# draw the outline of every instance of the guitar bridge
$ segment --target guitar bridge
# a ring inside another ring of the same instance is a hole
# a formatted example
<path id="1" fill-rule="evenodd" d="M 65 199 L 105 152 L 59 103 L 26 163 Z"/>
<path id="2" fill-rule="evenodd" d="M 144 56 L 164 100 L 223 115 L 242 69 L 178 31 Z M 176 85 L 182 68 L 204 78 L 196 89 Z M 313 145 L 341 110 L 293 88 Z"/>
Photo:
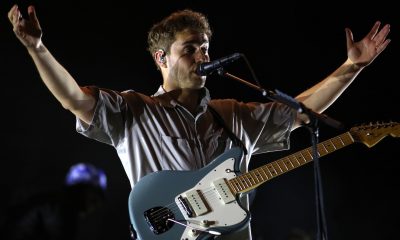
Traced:
<path id="1" fill-rule="evenodd" d="M 163 233 L 167 231 L 172 227 L 174 223 L 173 222 L 168 220 L 169 219 L 175 219 L 175 217 L 171 210 L 167 208 L 163 207 L 154 207 L 144 212 L 144 216 L 146 221 L 153 233 L 157 235 Z"/>

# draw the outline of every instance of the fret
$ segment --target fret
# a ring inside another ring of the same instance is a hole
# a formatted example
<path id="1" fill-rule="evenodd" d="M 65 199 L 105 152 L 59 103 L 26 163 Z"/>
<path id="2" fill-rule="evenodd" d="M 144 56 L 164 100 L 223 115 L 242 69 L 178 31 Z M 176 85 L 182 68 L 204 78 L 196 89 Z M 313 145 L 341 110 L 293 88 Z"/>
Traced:
<path id="1" fill-rule="evenodd" d="M 238 186 L 240 186 L 240 190 L 242 190 L 246 189 L 246 187 L 243 183 L 240 177 L 240 175 L 237 179 Z"/>
<path id="2" fill-rule="evenodd" d="M 248 174 L 250 173 L 246 173 L 242 175 L 245 180 L 247 184 L 247 186 L 248 188 L 253 186 L 254 185 L 253 182 L 251 175 Z"/>
<path id="3" fill-rule="evenodd" d="M 264 166 L 257 168 L 258 169 L 262 170 L 262 172 L 265 176 L 265 180 L 266 178 L 267 180 L 271 178 L 266 174 L 266 173 L 264 169 Z"/>
<path id="4" fill-rule="evenodd" d="M 276 176 L 277 175 L 276 171 L 272 165 L 270 164 L 268 164 L 267 167 L 267 169 L 271 175 L 271 178 Z"/>
<path id="5" fill-rule="evenodd" d="M 336 137 L 332 139 L 332 142 L 336 149 L 340 149 L 340 148 L 344 147 L 343 141 L 340 141 L 342 140 L 338 137 Z"/>
<path id="6" fill-rule="evenodd" d="M 299 153 L 301 157 L 305 162 L 306 164 L 307 160 L 304 156 L 302 152 L 302 151 L 297 152 Z"/>
<path id="7" fill-rule="evenodd" d="M 354 140 L 350 133 L 351 132 L 347 132 L 347 133 L 340 135 L 344 137 L 342 139 L 346 144 L 347 145 L 354 143 Z"/>
<path id="8" fill-rule="evenodd" d="M 254 171 L 250 171 L 249 173 L 251 176 L 253 180 L 254 184 L 255 185 L 261 182 L 260 181 L 258 178 L 258 177 Z"/>
<path id="9" fill-rule="evenodd" d="M 295 154 L 296 158 L 300 161 L 298 162 L 301 162 L 301 166 L 302 165 L 308 162 L 303 158 L 303 156 L 301 154 L 297 153 Z"/>
<path id="10" fill-rule="evenodd" d="M 245 184 L 245 188 L 248 188 L 250 186 L 248 182 L 246 181 L 247 179 L 246 180 L 245 175 L 241 175 L 239 178 L 241 179 L 241 182 Z"/>
<path id="11" fill-rule="evenodd" d="M 318 144 L 318 152 L 320 152 L 320 156 L 323 156 L 329 153 L 329 151 L 328 151 L 323 143 L 319 143 L 321 144 Z M 325 152 L 322 152 L 323 149 Z"/>
<path id="12" fill-rule="evenodd" d="M 310 155 L 311 159 L 308 161 L 312 161 L 314 159 L 313 154 L 312 150 L 313 152 L 312 148 L 308 148 L 310 149 L 307 149 L 307 153 Z M 317 155 L 318 157 L 322 156 L 319 152 L 317 148 Z"/>
<path id="13" fill-rule="evenodd" d="M 313 158 L 311 159 L 314 159 L 313 155 L 312 150 L 313 149 L 309 148 L 307 149 L 306 149 L 308 154 Z M 317 153 L 318 157 L 322 156 L 322 155 L 319 151 L 317 146 Z"/>
<path id="14" fill-rule="evenodd" d="M 278 165 L 282 171 L 283 172 L 287 172 L 289 170 L 284 161 L 282 160 L 278 160 L 274 162 L 277 162 Z"/>
<path id="15" fill-rule="evenodd" d="M 343 146 L 347 146 L 346 145 L 341 136 L 343 136 L 341 135 L 336 137 L 341 141 L 341 142 Z"/>
<path id="16" fill-rule="evenodd" d="M 274 162 L 271 163 L 271 164 L 274 168 L 277 174 L 278 175 L 283 172 L 279 165 L 278 165 L 276 161 Z"/>
<path id="17" fill-rule="evenodd" d="M 261 176 L 259 170 L 258 172 L 258 168 L 255 169 L 250 171 L 253 172 L 254 177 L 257 179 L 257 182 L 261 182 L 264 181 L 263 177 Z M 261 181 L 260 179 L 261 177 Z"/>
<path id="18" fill-rule="evenodd" d="M 267 175 L 264 171 L 265 170 L 261 168 L 257 168 L 257 171 L 260 175 L 261 180 L 264 181 L 268 180 L 268 176 Z M 264 177 L 263 175 L 264 173 Z"/>
<path id="19" fill-rule="evenodd" d="M 247 172 L 249 173 L 246 173 L 246 175 L 250 182 L 251 186 L 254 186 L 256 184 L 255 179 L 251 174 L 251 172 Z"/>
<path id="20" fill-rule="evenodd" d="M 236 191 L 236 192 L 240 192 L 243 188 L 241 187 L 239 181 L 238 183 L 237 178 L 234 178 L 229 181 L 232 182 L 232 185 Z"/>
<path id="21" fill-rule="evenodd" d="M 294 155 L 291 155 L 293 159 L 294 159 L 298 166 L 301 166 L 302 165 Z"/>
<path id="22" fill-rule="evenodd" d="M 308 162 L 312 160 L 313 159 L 308 153 L 306 150 L 304 150 L 300 151 L 300 152 L 305 161 Z"/>
<path id="23" fill-rule="evenodd" d="M 287 158 L 284 158 L 284 160 L 282 160 L 285 164 L 288 170 L 295 168 L 295 167 L 292 162 L 291 162 L 289 157 L 285 157 Z"/>
<path id="24" fill-rule="evenodd" d="M 326 150 L 327 148 L 328 153 L 330 153 L 336 150 L 334 146 L 332 145 L 331 141 L 328 140 L 323 142 L 322 143 L 325 148 Z"/>
<path id="25" fill-rule="evenodd" d="M 337 150 L 337 149 L 333 141 L 332 140 L 331 138 L 329 141 L 328 139 L 328 141 L 333 148 L 332 152 Z"/>
<path id="26" fill-rule="evenodd" d="M 308 160 L 306 161 L 311 161 L 313 158 L 313 156 L 311 152 L 309 151 L 312 149 L 308 148 L 304 150 L 301 152 L 305 152 L 306 153 L 308 157 L 304 157 Z"/>
<path id="27" fill-rule="evenodd" d="M 234 181 L 231 181 L 234 179 L 227 181 L 228 184 L 230 189 L 234 192 L 231 193 L 235 195 L 238 191 L 239 191 L 236 187 L 234 183 Z"/>
<path id="28" fill-rule="evenodd" d="M 264 165 L 262 168 L 264 172 L 265 172 L 268 177 L 268 179 L 274 178 L 273 177 L 273 176 L 270 171 L 268 167 L 268 165 Z"/>
<path id="29" fill-rule="evenodd" d="M 244 189 L 245 189 L 245 187 L 241 181 L 240 182 L 240 178 L 236 178 L 236 184 L 238 187 L 240 191 Z"/>

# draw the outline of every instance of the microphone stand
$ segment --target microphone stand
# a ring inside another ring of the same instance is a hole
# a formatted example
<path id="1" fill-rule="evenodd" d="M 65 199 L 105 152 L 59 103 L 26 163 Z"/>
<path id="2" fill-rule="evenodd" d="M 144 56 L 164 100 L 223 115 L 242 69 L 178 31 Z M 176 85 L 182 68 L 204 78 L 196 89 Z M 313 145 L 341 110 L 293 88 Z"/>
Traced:
<path id="1" fill-rule="evenodd" d="M 308 115 L 310 122 L 306 125 L 311 134 L 312 150 L 312 155 L 314 162 L 314 170 L 315 190 L 316 206 L 317 228 L 316 240 L 328 240 L 327 228 L 323 200 L 323 191 L 320 171 L 319 162 L 319 155 L 317 147 L 319 134 L 318 123 L 320 121 L 332 127 L 339 129 L 343 128 L 343 124 L 338 121 L 331 118 L 324 114 L 317 113 L 308 108 L 302 103 L 287 95 L 277 90 L 273 91 L 264 89 L 247 81 L 242 79 L 227 72 L 226 73 L 222 67 L 217 70 L 218 74 L 230 78 L 246 85 L 260 92 L 265 97 L 273 101 L 282 103 L 297 110 L 297 112 Z"/>

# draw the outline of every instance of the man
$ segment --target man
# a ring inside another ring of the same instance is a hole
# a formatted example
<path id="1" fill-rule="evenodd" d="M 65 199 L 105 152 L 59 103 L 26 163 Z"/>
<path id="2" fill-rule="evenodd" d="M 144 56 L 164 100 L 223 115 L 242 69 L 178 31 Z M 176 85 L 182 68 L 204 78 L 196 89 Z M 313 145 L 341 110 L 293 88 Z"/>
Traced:
<path id="1" fill-rule="evenodd" d="M 242 146 L 248 153 L 242 161 L 241 170 L 246 171 L 252 154 L 287 149 L 290 132 L 308 121 L 308 117 L 282 104 L 274 103 L 244 103 L 229 99 L 211 100 L 208 91 L 205 87 L 206 77 L 198 75 L 196 70 L 201 63 L 210 61 L 208 50 L 212 33 L 207 19 L 203 14 L 189 10 L 177 11 L 153 26 L 148 35 L 149 50 L 163 78 L 163 84 L 153 96 L 148 96 L 132 91 L 119 92 L 95 87 L 81 87 L 74 79 L 56 60 L 42 42 L 42 31 L 33 6 L 28 7 L 29 20 L 22 18 L 17 6 L 13 6 L 8 15 L 16 35 L 26 47 L 36 66 L 44 83 L 61 104 L 77 117 L 77 130 L 84 135 L 115 147 L 123 165 L 132 187 L 145 175 L 160 170 L 193 170 L 202 168 L 236 143 Z M 319 83 L 298 95 L 296 99 L 312 110 L 320 113 L 331 105 L 351 83 L 364 67 L 368 66 L 387 46 L 390 41 L 387 37 L 391 27 L 387 25 L 380 29 L 380 22 L 376 22 L 369 33 L 360 42 L 354 42 L 350 29 L 346 29 L 347 47 L 348 58 L 338 69 Z M 218 239 L 252 239 L 249 230 L 245 230 L 221 237 Z"/>

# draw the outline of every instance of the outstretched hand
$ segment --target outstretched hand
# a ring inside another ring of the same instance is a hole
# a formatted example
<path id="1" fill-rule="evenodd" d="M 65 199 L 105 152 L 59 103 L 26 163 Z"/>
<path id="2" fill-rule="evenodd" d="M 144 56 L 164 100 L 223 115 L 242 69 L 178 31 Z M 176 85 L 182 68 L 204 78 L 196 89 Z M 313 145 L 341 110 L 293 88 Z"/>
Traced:
<path id="1" fill-rule="evenodd" d="M 348 58 L 355 64 L 360 67 L 364 67 L 370 64 L 387 46 L 390 42 L 390 39 L 387 39 L 387 35 L 389 34 L 390 30 L 390 25 L 386 24 L 380 31 L 379 28 L 382 22 L 377 21 L 374 25 L 370 31 L 362 40 L 358 42 L 354 42 L 353 35 L 350 29 L 346 27 L 347 50 Z"/>
<path id="2" fill-rule="evenodd" d="M 13 26 L 13 30 L 18 39 L 28 48 L 37 48 L 41 45 L 42 30 L 38 21 L 35 10 L 33 6 L 28 6 L 28 19 L 24 19 L 20 11 L 19 10 L 17 5 L 14 5 L 8 13 L 8 17 L 10 21 Z"/>

